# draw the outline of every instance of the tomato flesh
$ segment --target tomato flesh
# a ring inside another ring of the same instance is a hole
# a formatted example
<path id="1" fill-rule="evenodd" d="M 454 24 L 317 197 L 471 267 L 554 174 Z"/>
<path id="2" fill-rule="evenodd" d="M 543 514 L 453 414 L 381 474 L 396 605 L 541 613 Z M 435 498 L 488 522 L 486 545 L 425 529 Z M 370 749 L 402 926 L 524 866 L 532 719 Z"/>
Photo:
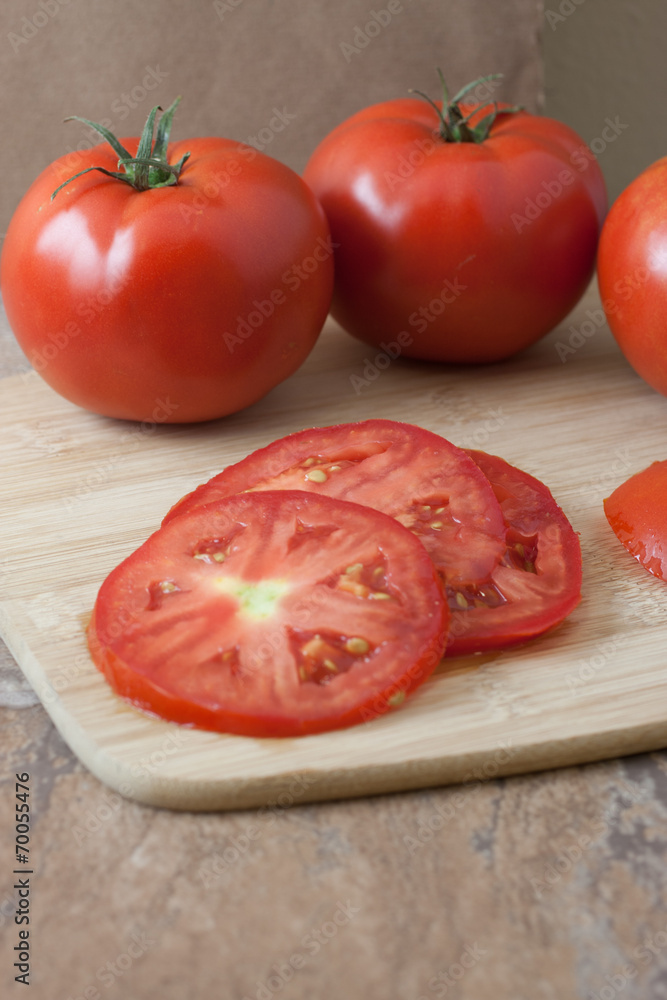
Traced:
<path id="1" fill-rule="evenodd" d="M 473 585 L 486 579 L 505 554 L 505 526 L 501 509 L 484 475 L 466 453 L 436 434 L 408 424 L 380 419 L 302 431 L 282 438 L 223 471 L 175 505 L 168 514 L 164 523 L 218 497 L 249 491 L 285 489 L 303 490 L 367 505 L 392 516 L 419 537 L 446 584 L 452 587 Z"/>
<path id="2" fill-rule="evenodd" d="M 604 511 L 611 527 L 623 545 L 649 572 L 663 580 L 667 580 L 667 461 L 657 461 L 622 484 L 604 502 Z"/>
<path id="3" fill-rule="evenodd" d="M 417 537 L 388 516 L 360 505 L 299 491 L 269 491 L 225 497 L 195 508 L 164 525 L 107 577 L 99 591 L 88 635 L 92 657 L 115 690 L 141 708 L 170 720 L 209 729 L 251 736 L 295 736 L 354 725 L 397 707 L 435 669 L 445 648 L 449 616 L 435 568 Z"/>
<path id="4" fill-rule="evenodd" d="M 491 483 L 507 523 L 506 550 L 501 561 L 486 581 L 474 588 L 449 589 L 448 598 L 452 616 L 447 651 L 448 656 L 467 654 L 511 646 L 543 633 L 561 622 L 579 604 L 582 578 L 581 552 L 578 537 L 546 486 L 538 480 L 497 457 L 473 450 L 467 452 Z"/>

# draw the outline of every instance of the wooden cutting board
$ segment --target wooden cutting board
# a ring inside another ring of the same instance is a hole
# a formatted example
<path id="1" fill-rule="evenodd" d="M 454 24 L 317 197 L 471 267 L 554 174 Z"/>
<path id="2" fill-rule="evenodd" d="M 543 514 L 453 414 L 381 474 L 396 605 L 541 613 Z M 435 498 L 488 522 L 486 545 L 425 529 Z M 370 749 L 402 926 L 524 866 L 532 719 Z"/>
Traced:
<path id="1" fill-rule="evenodd" d="M 330 321 L 304 368 L 258 404 L 228 419 L 197 426 L 135 425 L 90 415 L 58 397 L 33 373 L 0 381 L 2 496 L 0 515 L 0 631 L 67 743 L 96 776 L 131 799 L 176 809 L 217 810 L 355 796 L 538 770 L 660 748 L 667 744 L 667 585 L 647 574 L 620 546 L 603 516 L 602 501 L 615 485 L 654 460 L 667 458 L 667 400 L 650 390 L 628 367 L 601 321 L 593 289 L 562 327 L 516 360 L 483 368 L 457 368 L 375 358 L 377 351 L 348 337 Z M 277 437 L 305 427 L 381 416 L 417 423 L 461 445 L 497 453 L 546 482 L 580 534 L 584 559 L 583 600 L 559 629 L 514 651 L 454 660 L 445 665 L 396 713 L 348 730 L 295 739 L 255 739 L 196 731 L 141 714 L 115 696 L 89 659 L 83 634 L 97 589 L 107 573 L 144 540 L 180 496 L 227 465 Z"/>

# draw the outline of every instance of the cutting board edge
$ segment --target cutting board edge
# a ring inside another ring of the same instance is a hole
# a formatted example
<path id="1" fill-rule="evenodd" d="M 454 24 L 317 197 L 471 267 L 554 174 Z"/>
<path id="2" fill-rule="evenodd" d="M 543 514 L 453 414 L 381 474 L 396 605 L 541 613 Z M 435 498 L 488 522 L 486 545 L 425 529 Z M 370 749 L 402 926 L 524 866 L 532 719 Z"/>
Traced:
<path id="1" fill-rule="evenodd" d="M 194 784 L 191 777 L 139 777 L 125 764 L 108 752 L 94 746 L 84 737 L 81 743 L 62 730 L 53 714 L 53 722 L 81 761 L 102 783 L 127 798 L 145 805 L 177 811 L 212 812 L 267 808 L 280 810 L 304 803 L 348 799 L 459 785 L 468 790 L 492 779 L 542 772 L 659 750 L 667 747 L 667 721 L 631 725 L 623 730 L 616 729 L 559 740 L 553 738 L 516 747 L 501 743 L 494 751 L 484 750 L 427 759 L 407 759 L 398 764 L 363 764 L 356 768 L 343 768 L 321 774 L 314 768 L 302 767 L 271 775 L 259 775 L 251 779 L 203 780 Z"/>

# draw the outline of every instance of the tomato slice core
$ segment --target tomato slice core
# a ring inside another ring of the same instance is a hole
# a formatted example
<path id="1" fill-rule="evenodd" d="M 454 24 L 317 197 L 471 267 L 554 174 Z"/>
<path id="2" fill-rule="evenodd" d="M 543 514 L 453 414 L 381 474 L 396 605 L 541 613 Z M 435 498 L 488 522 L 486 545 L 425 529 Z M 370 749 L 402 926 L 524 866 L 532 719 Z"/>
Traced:
<path id="1" fill-rule="evenodd" d="M 663 580 L 667 580 L 667 461 L 656 461 L 644 470 L 634 475 L 618 487 L 604 502 L 604 511 L 611 527 L 623 545 L 650 573 Z"/>
<path id="2" fill-rule="evenodd" d="M 560 623 L 579 603 L 582 577 L 581 554 L 578 537 L 546 486 L 538 480 L 501 459 L 483 452 L 471 450 L 467 452 L 490 482 L 502 509 L 507 526 L 506 547 L 502 560 L 487 579 L 473 588 L 447 587 L 447 596 L 452 616 L 446 656 L 470 654 L 514 645 L 541 634 Z"/>
<path id="3" fill-rule="evenodd" d="M 444 649 L 450 617 L 435 568 L 418 539 L 389 516 L 359 505 L 301 491 L 267 491 L 224 497 L 171 519 L 109 575 L 100 588 L 88 634 L 92 656 L 115 690 L 141 708 L 177 722 L 248 736 L 291 736 L 344 727 L 373 718 L 400 704 L 436 668 Z"/>
<path id="4" fill-rule="evenodd" d="M 223 471 L 177 503 L 167 515 L 163 523 L 219 497 L 241 492 L 278 489 L 303 490 L 368 505 L 393 517 L 420 538 L 446 584 L 454 586 L 474 585 L 486 579 L 505 554 L 505 524 L 500 506 L 485 476 L 465 452 L 436 434 L 406 423 L 380 419 L 301 431 L 278 440 Z"/>

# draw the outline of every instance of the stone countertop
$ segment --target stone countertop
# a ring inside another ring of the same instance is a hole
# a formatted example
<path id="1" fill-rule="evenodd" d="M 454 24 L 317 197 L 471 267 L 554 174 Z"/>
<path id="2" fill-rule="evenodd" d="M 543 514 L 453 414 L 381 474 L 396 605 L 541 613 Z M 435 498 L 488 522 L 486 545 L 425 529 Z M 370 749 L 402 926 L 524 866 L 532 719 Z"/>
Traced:
<path id="1" fill-rule="evenodd" d="M 421 1000 L 447 996 L 463 1000 L 667 999 L 667 752 L 485 783 L 472 789 L 440 788 L 355 800 L 220 814 L 173 813 L 124 800 L 93 778 L 65 745 L 5 647 L 0 648 L 0 725 L 3 735 L 1 819 L 3 869 L 0 875 L 0 979 L 3 998 L 28 995 L 35 1000 L 112 1000 L 121 996 L 137 1000 L 264 1000 L 321 997 L 351 1000 Z M 31 987 L 27 995 L 12 978 L 19 927 L 14 923 L 14 773 L 29 771 L 32 802 L 30 927 Z M 0 375 L 10 375 L 26 364 L 0 316 Z"/>

